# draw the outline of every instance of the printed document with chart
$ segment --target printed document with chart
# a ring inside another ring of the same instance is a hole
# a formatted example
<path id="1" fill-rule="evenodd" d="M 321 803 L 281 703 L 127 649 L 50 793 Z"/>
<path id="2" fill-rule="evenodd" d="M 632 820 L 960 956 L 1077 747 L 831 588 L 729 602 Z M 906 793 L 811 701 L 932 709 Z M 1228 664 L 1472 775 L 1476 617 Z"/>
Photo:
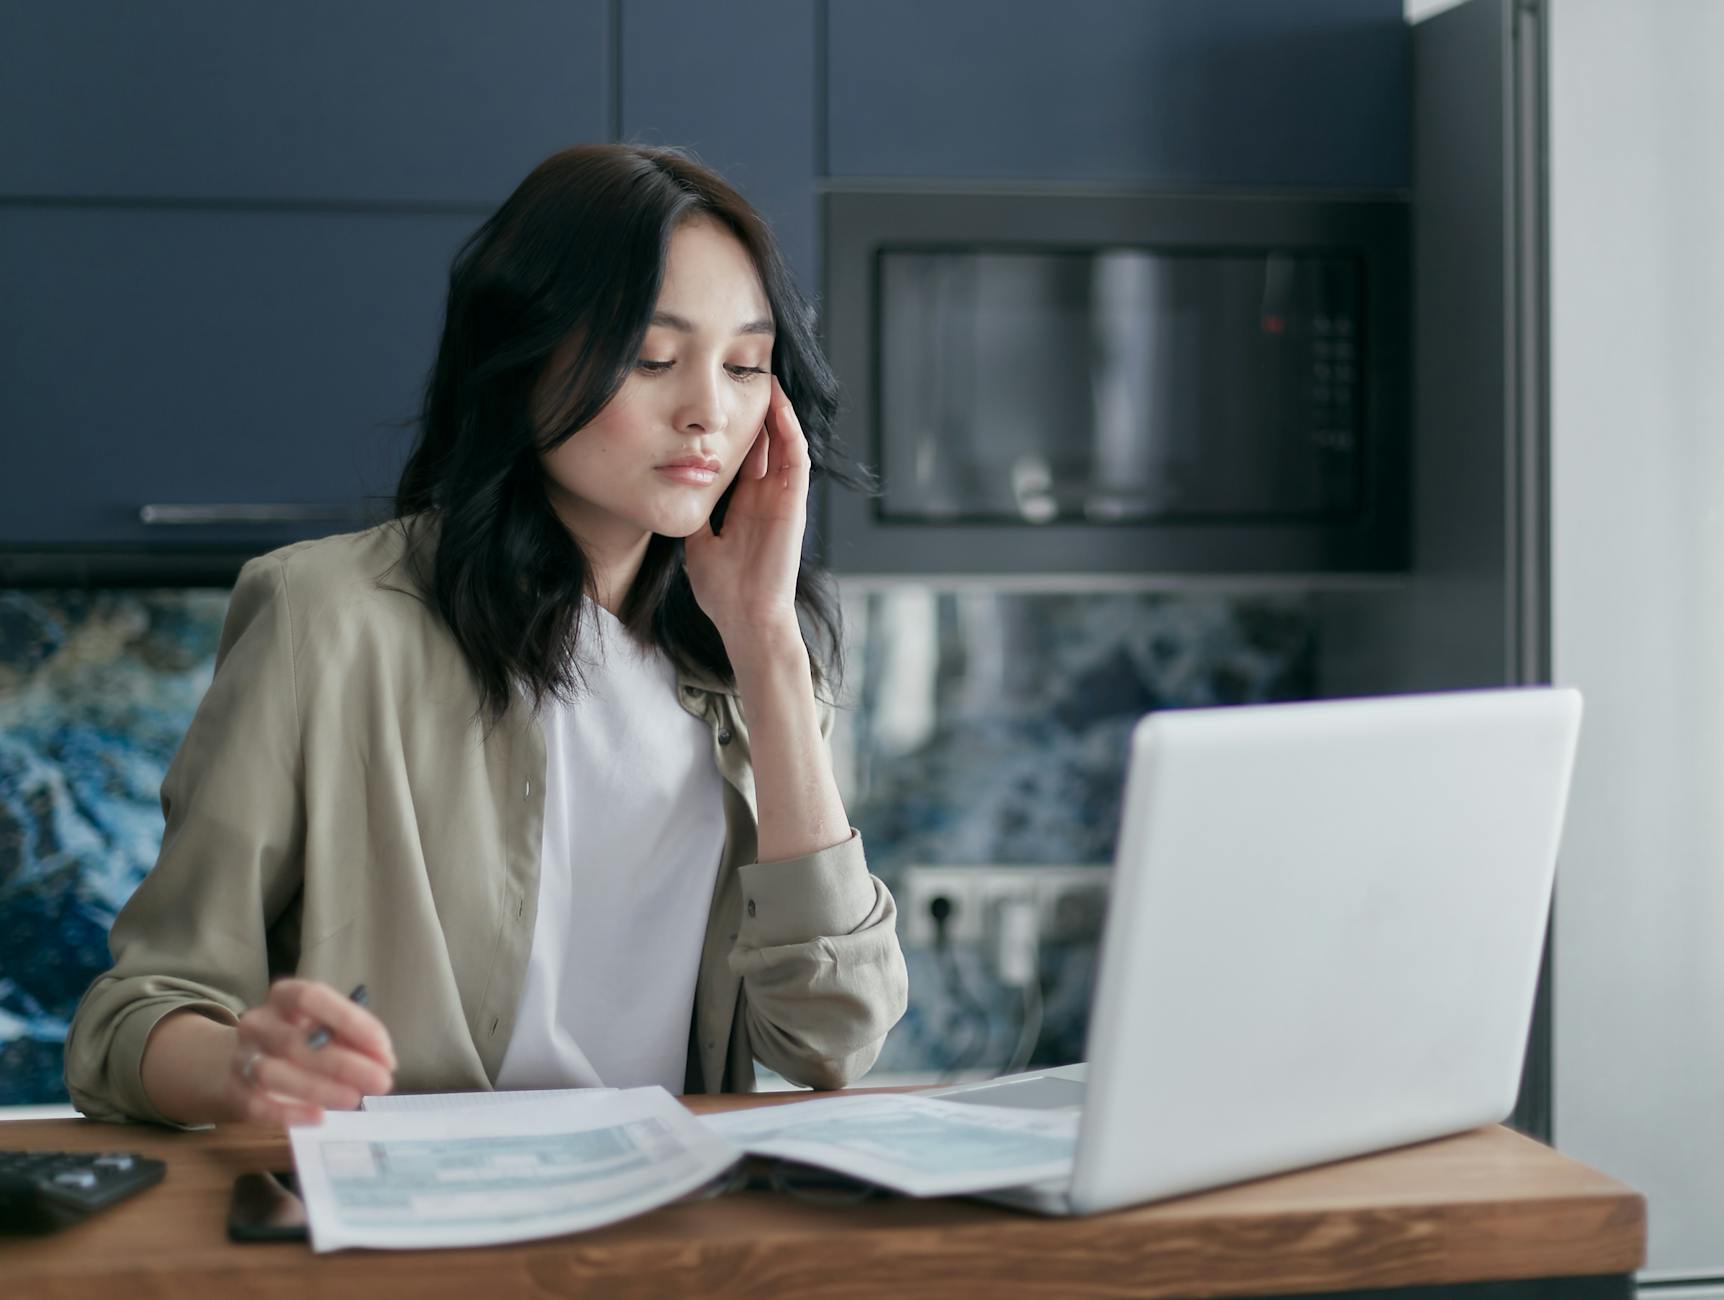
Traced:
<path id="1" fill-rule="evenodd" d="M 326 1113 L 322 1123 L 288 1130 L 314 1249 L 320 1252 L 353 1247 L 404 1249 L 498 1244 L 566 1234 L 632 1217 L 695 1192 L 734 1166 L 747 1153 L 818 1165 L 912 1196 L 962 1195 L 1070 1175 L 1076 1145 L 1077 1113 L 980 1106 L 902 1094 L 838 1095 L 695 1117 L 662 1087 L 546 1093 L 545 1100 L 493 1094 L 425 1096 L 400 1108 Z"/>
<path id="2" fill-rule="evenodd" d="M 1056 1111 L 985 1106 L 910 1095 L 871 1094 L 833 1097 L 706 1115 L 704 1124 L 751 1154 L 789 1159 L 833 1170 L 912 1196 L 962 1195 L 1070 1176 L 1074 1165 L 1079 1118 L 1075 1110 Z"/>
<path id="3" fill-rule="evenodd" d="M 428 1110 L 327 1112 L 321 1125 L 295 1126 L 289 1132 L 314 1251 L 358 1247 L 401 1249 L 494 1244 L 558 1235 L 625 1219 L 681 1197 L 732 1167 L 741 1152 L 703 1125 L 661 1087 L 647 1087 L 568 1098 Z"/>

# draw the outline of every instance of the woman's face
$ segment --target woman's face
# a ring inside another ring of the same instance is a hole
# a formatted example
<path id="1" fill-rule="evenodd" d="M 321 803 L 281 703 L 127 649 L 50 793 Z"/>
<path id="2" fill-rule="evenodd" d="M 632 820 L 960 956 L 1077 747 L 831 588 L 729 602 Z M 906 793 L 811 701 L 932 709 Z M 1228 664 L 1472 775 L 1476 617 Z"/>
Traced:
<path id="1" fill-rule="evenodd" d="M 683 223 L 671 237 L 657 306 L 635 367 L 620 390 L 593 420 L 542 458 L 552 502 L 563 522 L 585 546 L 610 554 L 644 543 L 649 532 L 685 538 L 704 524 L 763 428 L 771 391 L 770 366 L 774 337 L 770 307 L 751 258 L 735 236 L 713 219 L 697 217 Z"/>

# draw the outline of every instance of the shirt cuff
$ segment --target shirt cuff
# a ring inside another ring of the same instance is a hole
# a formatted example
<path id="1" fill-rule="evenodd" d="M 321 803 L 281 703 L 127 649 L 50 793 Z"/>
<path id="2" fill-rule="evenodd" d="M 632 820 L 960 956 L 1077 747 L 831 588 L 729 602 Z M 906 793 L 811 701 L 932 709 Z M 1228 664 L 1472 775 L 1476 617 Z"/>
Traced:
<path id="1" fill-rule="evenodd" d="M 110 1060 L 116 1084 L 115 1100 L 123 1111 L 135 1118 L 182 1130 L 195 1130 L 208 1125 L 186 1125 L 164 1116 L 151 1102 L 143 1085 L 141 1074 L 142 1059 L 148 1039 L 157 1024 L 170 1013 L 182 1010 L 197 1012 L 230 1027 L 237 1025 L 237 1019 L 229 1008 L 216 1001 L 189 999 L 146 1004 L 131 1012 L 116 1028 L 110 1050 Z"/>
<path id="2" fill-rule="evenodd" d="M 868 871 L 860 833 L 852 827 L 849 838 L 834 846 L 794 858 L 744 865 L 738 870 L 743 894 L 743 912 L 737 942 L 744 947 L 759 948 L 806 942 L 817 937 L 849 934 L 865 923 L 875 908 L 876 886 Z"/>

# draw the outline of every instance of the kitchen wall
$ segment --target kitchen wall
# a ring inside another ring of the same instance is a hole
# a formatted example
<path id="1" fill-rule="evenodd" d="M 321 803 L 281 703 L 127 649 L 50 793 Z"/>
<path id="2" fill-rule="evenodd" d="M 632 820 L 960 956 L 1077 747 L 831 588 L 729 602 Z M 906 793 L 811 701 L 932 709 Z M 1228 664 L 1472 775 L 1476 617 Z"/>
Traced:
<path id="1" fill-rule="evenodd" d="M 1717 308 L 1724 291 L 1724 88 L 1716 69 L 1724 43 L 1724 7 L 1707 0 L 1671 0 L 1651 8 L 1617 0 L 1561 0 L 1551 14 L 1552 638 L 1554 680 L 1581 688 L 1587 704 L 1555 900 L 1555 1135 L 1565 1152 L 1619 1176 L 1648 1196 L 1648 1283 L 1705 1278 L 1710 1289 L 1670 1295 L 1724 1295 L 1718 1208 L 1724 1204 L 1724 1134 L 1717 1098 L 1724 1067 L 1724 868 L 1724 697 L 1716 683 L 1724 652 L 1724 515 L 1717 504 L 1724 477 L 1724 327 Z"/>
<path id="2" fill-rule="evenodd" d="M 820 286 L 819 189 L 828 178 L 1399 188 L 1407 183 L 1408 50 L 1399 0 L 1218 0 L 1202 5 L 1106 0 L 927 4 L 926 0 L 567 0 L 317 2 L 267 12 L 193 0 L 138 7 L 116 0 L 0 8 L 1 120 L 30 125 L 0 139 L 0 423 L 8 471 L 0 483 L 0 1103 L 57 1099 L 60 1040 L 79 991 L 105 964 L 104 931 L 160 842 L 156 787 L 207 678 L 224 592 L 180 578 L 188 557 L 209 568 L 329 525 L 165 531 L 138 519 L 145 502 L 278 500 L 374 511 L 391 486 L 432 345 L 449 254 L 537 159 L 579 140 L 622 138 L 688 144 L 762 205 L 807 284 Z M 1125 727 L 1143 708 L 1302 697 L 1323 691 L 1322 623 L 1299 590 L 1167 588 L 1148 575 L 1138 588 L 1034 593 L 1003 582 L 948 590 L 913 581 L 848 583 L 852 706 L 836 740 L 852 813 L 889 881 L 915 862 L 1105 862 L 1111 853 Z M 952 1068 L 960 1032 L 978 1068 L 1011 1033 L 1013 1010 L 963 953 L 980 1022 L 961 1030 L 945 979 L 912 952 L 914 1002 L 879 1068 L 915 1074 Z M 1047 953 L 1048 1013 L 1036 1059 L 1068 1059 L 1081 1051 L 1091 951 Z"/>

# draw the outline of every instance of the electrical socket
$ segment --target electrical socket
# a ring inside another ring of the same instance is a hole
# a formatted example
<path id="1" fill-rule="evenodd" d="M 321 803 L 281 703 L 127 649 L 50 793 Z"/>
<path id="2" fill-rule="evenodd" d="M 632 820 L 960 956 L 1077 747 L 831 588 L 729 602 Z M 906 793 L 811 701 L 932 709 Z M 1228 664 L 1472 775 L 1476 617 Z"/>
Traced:
<path id="1" fill-rule="evenodd" d="M 947 897 L 953 908 L 946 924 L 946 937 L 951 944 L 982 944 L 990 935 L 990 912 L 998 901 L 1028 896 L 1035 902 L 1041 941 L 1099 938 L 1112 869 L 1105 865 L 926 865 L 908 867 L 902 874 L 896 897 L 901 942 L 907 947 L 933 947 L 937 930 L 929 908 L 935 897 Z"/>

